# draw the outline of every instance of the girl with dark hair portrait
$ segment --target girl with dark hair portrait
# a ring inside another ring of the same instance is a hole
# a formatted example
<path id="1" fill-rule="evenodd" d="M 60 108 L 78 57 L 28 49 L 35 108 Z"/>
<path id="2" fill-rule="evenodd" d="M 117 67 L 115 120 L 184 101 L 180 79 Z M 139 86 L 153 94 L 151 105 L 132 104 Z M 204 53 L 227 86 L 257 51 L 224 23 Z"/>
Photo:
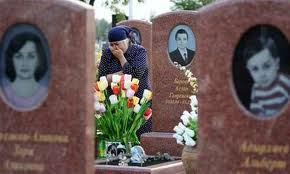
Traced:
<path id="1" fill-rule="evenodd" d="M 3 84 L 5 93 L 8 101 L 18 108 L 23 109 L 34 106 L 42 99 L 46 96 L 47 90 L 47 85 L 42 82 L 45 75 L 47 71 L 47 60 L 45 52 L 40 40 L 40 38 L 33 34 L 29 33 L 21 33 L 12 38 L 5 52 L 5 76 Z"/>

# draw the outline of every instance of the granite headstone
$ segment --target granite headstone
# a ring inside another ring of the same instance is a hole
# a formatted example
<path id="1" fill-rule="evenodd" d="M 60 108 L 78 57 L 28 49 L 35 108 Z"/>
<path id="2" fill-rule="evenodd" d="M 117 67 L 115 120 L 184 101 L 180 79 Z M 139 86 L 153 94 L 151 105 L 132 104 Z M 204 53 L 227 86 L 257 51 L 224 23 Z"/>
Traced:
<path id="1" fill-rule="evenodd" d="M 144 134 L 141 141 L 146 153 L 166 152 L 171 152 L 172 155 L 181 155 L 181 151 L 182 146 L 177 145 L 176 140 L 172 137 L 173 133 L 173 128 L 181 121 L 180 118 L 184 110 L 190 111 L 190 100 L 189 98 L 192 94 L 192 89 L 182 71 L 177 68 L 174 64 L 175 61 L 189 69 L 196 75 L 196 66 L 194 61 L 196 58 L 196 41 L 195 37 L 196 21 L 196 13 L 192 11 L 177 11 L 163 14 L 154 18 L 152 24 L 152 58 L 153 84 L 153 133 Z M 179 52 L 178 48 L 186 48 L 186 56 L 185 56 Z"/>
<path id="2" fill-rule="evenodd" d="M 152 66 L 151 62 L 152 52 L 151 43 L 152 45 L 151 30 L 152 24 L 149 22 L 141 20 L 126 20 L 118 23 L 116 24 L 119 25 L 123 25 L 131 27 L 133 30 L 136 43 L 142 45 L 147 51 L 148 60 L 149 70 L 149 77 L 151 84 L 151 86 L 153 86 L 152 81 Z"/>
<path id="3" fill-rule="evenodd" d="M 289 93 L 289 78 L 288 80 L 290 61 L 289 47 L 290 33 L 290 2 L 286 0 L 263 0 L 259 1 L 245 0 L 237 0 L 233 1 L 227 0 L 218 2 L 200 10 L 199 14 L 200 18 L 197 24 L 197 36 L 199 47 L 199 58 L 196 63 L 200 70 L 199 79 L 199 132 L 198 147 L 199 151 L 198 174 L 219 173 L 242 174 L 274 173 L 286 174 L 290 172 L 289 164 L 290 130 L 289 124 L 290 116 L 290 111 L 288 99 Z M 274 44 L 277 51 L 274 55 Z M 271 68 L 271 73 L 265 75 Z M 261 72 L 261 76 L 257 75 Z"/>
<path id="4" fill-rule="evenodd" d="M 1 93 L 0 102 L 0 173 L 19 174 L 33 174 L 37 173 L 48 174 L 90 174 L 94 173 L 93 163 L 94 159 L 94 142 L 93 95 L 92 87 L 94 80 L 94 40 L 95 36 L 94 13 L 93 9 L 81 2 L 68 0 L 52 0 L 48 1 L 30 0 L 11 0 L 7 1 L 0 1 L 0 45 L 0 89 Z"/>

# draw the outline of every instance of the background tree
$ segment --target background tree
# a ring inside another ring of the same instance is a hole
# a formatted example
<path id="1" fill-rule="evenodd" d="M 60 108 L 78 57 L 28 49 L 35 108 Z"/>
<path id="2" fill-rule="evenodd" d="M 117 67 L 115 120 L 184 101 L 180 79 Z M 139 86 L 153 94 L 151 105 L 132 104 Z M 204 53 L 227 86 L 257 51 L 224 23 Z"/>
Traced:
<path id="1" fill-rule="evenodd" d="M 107 40 L 107 35 L 110 27 L 110 23 L 108 23 L 105 19 L 101 19 L 101 20 L 96 19 L 96 40 L 98 41 L 102 41 Z"/>
<path id="2" fill-rule="evenodd" d="M 170 9 L 175 10 L 195 10 L 214 1 L 215 0 L 169 0 L 175 5 Z"/>
<path id="3" fill-rule="evenodd" d="M 104 3 L 105 6 L 110 8 L 115 14 L 119 14 L 120 12 L 124 13 L 118 8 L 118 4 L 119 6 L 120 4 L 124 6 L 128 5 L 129 1 L 130 0 L 105 0 Z M 144 0 L 137 0 L 137 2 L 142 3 L 144 3 Z"/>

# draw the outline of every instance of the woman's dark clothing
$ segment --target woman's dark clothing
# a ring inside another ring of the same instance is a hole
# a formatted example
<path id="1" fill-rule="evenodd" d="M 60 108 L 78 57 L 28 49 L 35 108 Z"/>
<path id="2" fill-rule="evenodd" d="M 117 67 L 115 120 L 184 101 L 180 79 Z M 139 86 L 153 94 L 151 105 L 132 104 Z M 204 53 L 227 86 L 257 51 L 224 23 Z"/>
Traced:
<path id="1" fill-rule="evenodd" d="M 131 74 L 133 78 L 137 78 L 139 81 L 139 88 L 136 94 L 135 95 L 141 99 L 145 88 L 151 90 L 150 83 L 149 84 L 147 57 L 146 50 L 143 46 L 134 44 L 129 46 L 126 52 L 124 55 L 127 61 L 123 67 L 121 65 L 119 61 L 112 53 L 109 48 L 106 48 L 103 52 L 100 63 L 99 68 L 99 77 L 104 76 L 115 73 L 121 71 L 125 74 Z M 142 133 L 149 132 L 150 132 L 152 128 L 152 119 L 150 119 L 137 131 L 137 133 L 139 137 Z M 109 87 L 109 93 L 113 93 Z"/>

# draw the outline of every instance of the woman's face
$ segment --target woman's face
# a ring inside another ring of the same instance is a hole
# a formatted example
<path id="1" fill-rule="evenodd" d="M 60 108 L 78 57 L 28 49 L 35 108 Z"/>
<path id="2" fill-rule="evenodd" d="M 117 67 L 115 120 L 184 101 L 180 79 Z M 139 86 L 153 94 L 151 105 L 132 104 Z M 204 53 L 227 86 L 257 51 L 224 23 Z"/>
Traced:
<path id="1" fill-rule="evenodd" d="M 34 73 L 38 64 L 38 56 L 35 43 L 31 41 L 26 41 L 26 42 L 18 52 L 14 53 L 13 58 L 13 63 L 16 73 L 16 78 L 23 79 L 21 80 L 34 78 Z"/>
<path id="2" fill-rule="evenodd" d="M 123 40 L 114 42 L 110 42 L 110 50 L 112 51 L 117 49 L 121 49 L 123 52 L 124 54 L 127 50 L 129 45 L 129 43 L 128 39 Z"/>

